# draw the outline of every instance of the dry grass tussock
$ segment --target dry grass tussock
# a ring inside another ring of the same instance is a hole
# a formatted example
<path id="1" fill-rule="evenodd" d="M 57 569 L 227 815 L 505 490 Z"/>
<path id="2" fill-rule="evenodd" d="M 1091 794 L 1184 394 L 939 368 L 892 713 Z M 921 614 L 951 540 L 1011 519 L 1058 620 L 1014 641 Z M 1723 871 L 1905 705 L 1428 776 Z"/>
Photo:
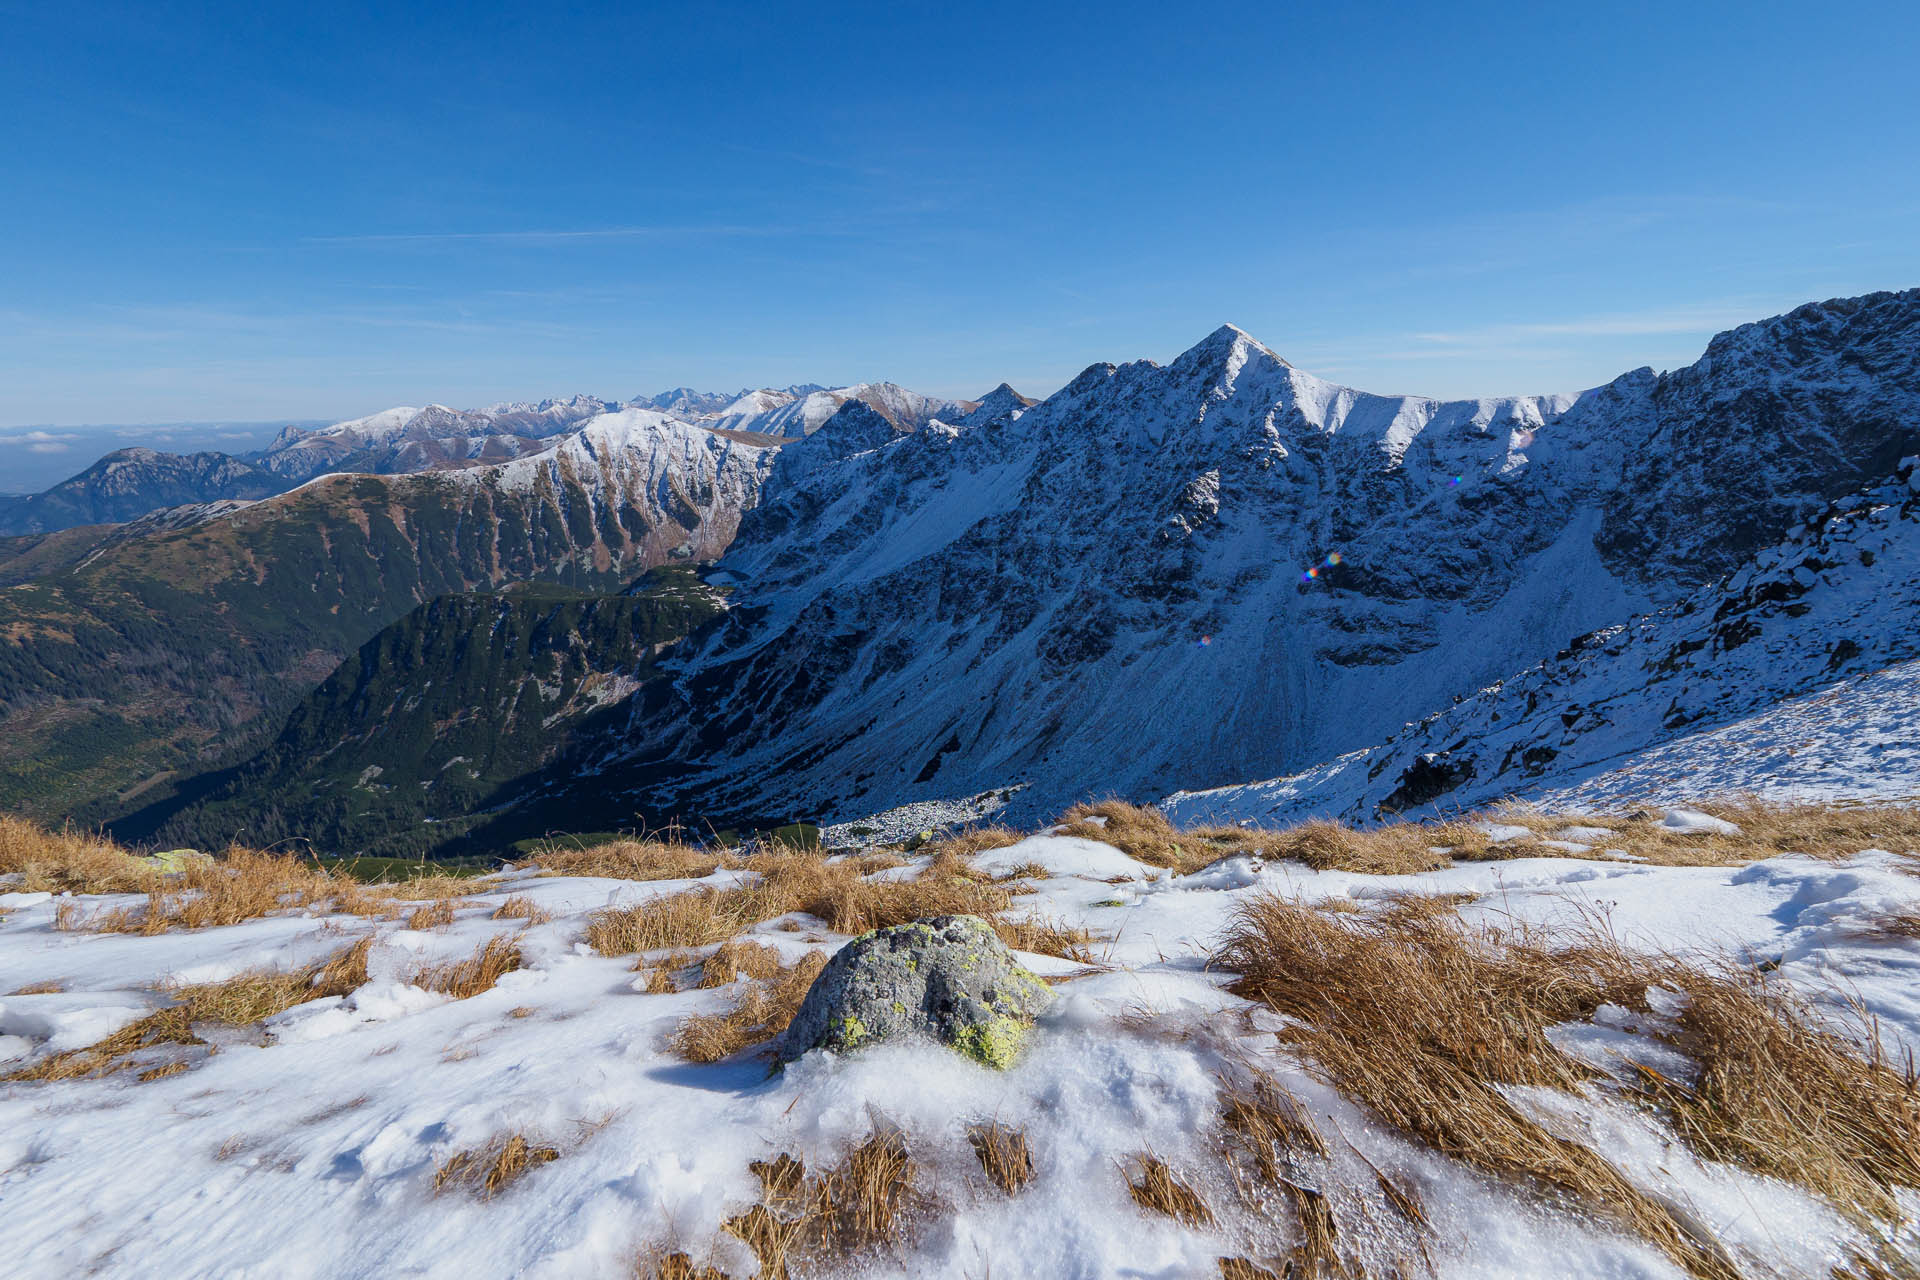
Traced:
<path id="1" fill-rule="evenodd" d="M 1116 800 L 1074 806 L 1061 818 L 1062 834 L 1103 841 L 1148 864 L 1187 874 L 1227 857 L 1245 855 L 1300 862 L 1315 869 L 1378 874 L 1413 874 L 1445 867 L 1453 862 L 1534 857 L 1592 856 L 1545 843 L 1557 839 L 1623 853 L 1656 865 L 1739 865 L 1792 852 L 1836 860 L 1875 846 L 1897 852 L 1920 851 L 1920 807 L 1888 805 L 1777 804 L 1746 797 L 1700 804 L 1700 810 L 1736 824 L 1741 834 L 1669 830 L 1660 824 L 1657 812 L 1571 817 L 1511 805 L 1455 818 L 1392 822 L 1364 829 L 1320 818 L 1277 830 L 1228 826 L 1177 828 L 1157 809 Z M 1484 828 L 1491 824 L 1525 829 L 1525 833 L 1499 842 Z M 1605 828 L 1607 836 L 1565 836 L 1570 827 Z"/>
<path id="2" fill-rule="evenodd" d="M 406 911 L 395 902 L 448 901 L 473 891 L 472 881 L 448 875 L 426 875 L 403 881 L 369 886 L 292 855 L 232 847 L 216 857 L 189 860 L 168 874 L 110 841 L 70 830 L 51 832 L 19 818 L 0 815 L 0 874 L 17 874 L 21 889 L 82 894 L 145 893 L 144 904 L 101 910 L 71 899 L 56 908 L 56 929 L 155 935 L 173 928 L 197 929 L 235 924 L 285 910 L 318 907 L 354 914 L 394 918 Z"/>
<path id="3" fill-rule="evenodd" d="M 483 1199 L 492 1199 L 532 1169 L 558 1159 L 561 1153 L 554 1146 L 538 1145 L 519 1132 L 497 1136 L 479 1147 L 456 1152 L 437 1168 L 433 1185 L 436 1195 L 455 1189 L 467 1191 Z"/>
<path id="4" fill-rule="evenodd" d="M 1008 1195 L 1017 1194 L 1033 1179 L 1034 1173 L 1031 1151 L 1024 1131 L 1006 1126 L 997 1120 L 972 1126 L 968 1132 L 969 1141 L 979 1163 L 989 1182 Z"/>
<path id="5" fill-rule="evenodd" d="M 815 916 L 836 932 L 858 934 L 939 914 L 995 915 L 1010 904 L 1008 891 L 937 861 L 912 880 L 869 880 L 852 864 L 799 853 L 765 858 L 759 881 L 719 890 L 710 886 L 597 913 L 590 919 L 587 940 L 598 952 L 614 955 L 672 947 L 703 946 L 727 940 L 755 923 L 796 911 Z"/>
<path id="6" fill-rule="evenodd" d="M 62 993 L 65 989 L 64 983 L 50 980 L 26 984 L 6 994 L 10 996 L 26 996 Z"/>
<path id="7" fill-rule="evenodd" d="M 114 893 L 147 892 L 159 879 L 155 870 L 110 840 L 68 828 L 55 832 L 13 815 L 0 815 L 0 875 L 21 875 L 20 890 L 34 892 Z"/>
<path id="8" fill-rule="evenodd" d="M 1920 851 L 1920 807 L 1894 804 L 1773 803 L 1749 796 L 1705 802 L 1691 807 L 1737 825 L 1740 834 L 1670 830 L 1659 824 L 1660 812 L 1649 810 L 1575 818 L 1545 814 L 1524 805 L 1504 805 L 1477 816 L 1476 820 L 1525 828 L 1531 834 L 1493 844 L 1481 834 L 1479 844 L 1465 843 L 1451 852 L 1454 857 L 1466 860 L 1539 856 L 1588 856 L 1558 849 L 1541 841 L 1560 838 L 1568 827 L 1606 828 L 1607 837 L 1581 836 L 1575 842 L 1620 852 L 1655 865 L 1698 866 L 1734 866 L 1791 853 L 1829 860 L 1844 859 L 1872 847 L 1899 853 Z"/>
<path id="9" fill-rule="evenodd" d="M 750 958 L 740 954 L 724 962 L 723 972 L 739 972 L 738 966 L 744 961 L 755 975 L 746 978 L 730 1009 L 718 1014 L 693 1016 L 682 1022 L 673 1037 L 673 1050 L 692 1062 L 714 1063 L 774 1038 L 785 1031 L 826 962 L 825 954 L 811 951 L 792 966 L 779 968 L 777 954 Z M 748 945 L 740 947 L 741 952 L 769 952 L 773 949 Z M 706 981 L 707 966 L 703 966 L 702 986 L 712 985 Z"/>
<path id="10" fill-rule="evenodd" d="M 455 918 L 455 900 L 448 898 L 428 903 L 410 911 L 405 919 L 407 929 L 422 931 L 445 928 L 451 925 Z"/>
<path id="11" fill-rule="evenodd" d="M 1142 1153 L 1133 1157 L 1133 1164 L 1138 1167 L 1127 1175 L 1128 1188 L 1134 1201 L 1144 1209 L 1172 1217 L 1190 1226 L 1199 1227 L 1210 1225 L 1214 1220 L 1213 1213 L 1193 1188 L 1174 1174 L 1165 1162 L 1151 1153 Z"/>
<path id="12" fill-rule="evenodd" d="M 969 914 L 985 918 L 1011 947 L 1087 962 L 1090 933 L 1054 922 L 1008 920 L 1004 914 L 1012 904 L 1012 889 L 972 867 L 964 854 L 949 849 L 935 854 L 917 876 L 906 879 L 874 879 L 863 873 L 857 860 L 829 860 L 816 854 L 763 855 L 752 860 L 759 880 L 725 889 L 708 886 L 596 913 L 588 919 L 587 942 L 603 955 L 623 955 L 669 948 L 709 946 L 735 937 L 755 924 L 795 912 L 815 916 L 836 932 L 856 935 L 938 915 Z"/>
<path id="13" fill-rule="evenodd" d="M 762 1280 L 786 1280 L 791 1262 L 834 1263 L 879 1249 L 900 1238 L 917 1203 L 913 1190 L 917 1171 L 898 1132 L 877 1133 L 847 1153 L 837 1166 L 810 1175 L 804 1163 L 787 1153 L 749 1166 L 762 1183 L 761 1203 L 725 1222 L 725 1230 L 744 1241 L 757 1257 Z"/>
<path id="14" fill-rule="evenodd" d="M 617 840 L 582 848 L 552 843 L 530 861 L 549 876 L 585 876 L 645 881 L 671 879 L 697 879 L 713 874 L 716 870 L 738 868 L 745 862 L 731 851 L 703 848 L 674 839 L 642 837 Z"/>
<path id="15" fill-rule="evenodd" d="M 1238 1192 L 1250 1210 L 1262 1218 L 1281 1216 L 1292 1223 L 1292 1243 L 1270 1272 L 1248 1259 L 1221 1259 L 1223 1275 L 1323 1277 L 1363 1280 L 1370 1276 L 1426 1275 L 1432 1267 L 1414 1265 L 1415 1257 L 1425 1259 L 1429 1220 L 1417 1197 L 1351 1148 L 1346 1174 L 1335 1165 L 1334 1153 L 1301 1102 L 1274 1077 L 1249 1065 L 1238 1072 L 1220 1077 L 1223 1147 Z M 1370 1191 L 1350 1184 L 1357 1164 Z"/>
<path id="16" fill-rule="evenodd" d="M 456 961 L 424 964 L 407 977 L 410 984 L 449 995 L 456 999 L 467 999 L 491 989 L 503 974 L 522 968 L 525 959 L 516 939 L 496 935 L 482 943 L 469 958 Z"/>
<path id="17" fill-rule="evenodd" d="M 520 920 L 531 926 L 549 923 L 554 919 L 553 913 L 539 906 L 525 896 L 516 895 L 509 897 L 491 914 L 491 918 L 498 920 Z"/>
<path id="18" fill-rule="evenodd" d="M 1242 906 L 1218 961 L 1241 975 L 1233 990 L 1296 1020 L 1283 1034 L 1316 1073 L 1383 1119 L 1438 1150 L 1489 1172 L 1542 1184 L 1648 1239 L 1694 1275 L 1731 1279 L 1737 1272 L 1715 1240 L 1634 1185 L 1591 1148 L 1553 1136 L 1504 1098 L 1503 1084 L 1574 1090 L 1598 1074 L 1555 1049 L 1544 1032 L 1556 1023 L 1587 1018 L 1604 1002 L 1648 1014 L 1647 1027 L 1697 1063 L 1697 1079 L 1679 1083 L 1647 1070 L 1627 1096 L 1656 1109 L 1697 1154 L 1803 1184 L 1864 1227 L 1897 1220 L 1894 1189 L 1920 1186 L 1920 1090 L 1913 1079 L 1821 1023 L 1792 993 L 1756 974 L 1630 954 L 1603 937 L 1551 950 L 1526 937 L 1475 932 L 1445 915 L 1398 912 L 1333 917 L 1272 895 Z M 1649 1008 L 1648 988 L 1664 987 L 1685 997 L 1670 1031 Z"/>
<path id="19" fill-rule="evenodd" d="M 373 939 L 366 937 L 299 971 L 244 973 L 221 982 L 174 987 L 169 992 L 177 1003 L 143 1017 L 92 1045 L 55 1054 L 4 1077 L 8 1081 L 57 1081 L 108 1074 L 131 1066 L 133 1054 L 166 1045 L 199 1045 L 205 1043 L 193 1031 L 195 1024 L 250 1025 L 307 1001 L 347 994 L 368 981 L 367 960 Z M 168 1063 L 141 1074 L 140 1080 L 157 1079 L 185 1068 L 185 1064 Z"/>

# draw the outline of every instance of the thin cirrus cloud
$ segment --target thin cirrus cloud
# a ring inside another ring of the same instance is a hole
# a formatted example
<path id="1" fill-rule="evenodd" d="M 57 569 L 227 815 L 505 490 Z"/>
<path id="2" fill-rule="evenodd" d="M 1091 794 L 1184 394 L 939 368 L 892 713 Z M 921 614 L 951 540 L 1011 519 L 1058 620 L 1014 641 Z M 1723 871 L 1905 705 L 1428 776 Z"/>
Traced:
<path id="1" fill-rule="evenodd" d="M 775 237 L 826 232 L 809 232 L 799 227 L 740 224 L 690 224 L 686 225 L 649 225 L 567 229 L 534 229 L 406 233 L 382 233 L 302 237 L 302 243 L 329 245 L 365 245 L 428 246 L 439 244 L 500 244 L 555 245 L 604 241 L 707 237 Z"/>

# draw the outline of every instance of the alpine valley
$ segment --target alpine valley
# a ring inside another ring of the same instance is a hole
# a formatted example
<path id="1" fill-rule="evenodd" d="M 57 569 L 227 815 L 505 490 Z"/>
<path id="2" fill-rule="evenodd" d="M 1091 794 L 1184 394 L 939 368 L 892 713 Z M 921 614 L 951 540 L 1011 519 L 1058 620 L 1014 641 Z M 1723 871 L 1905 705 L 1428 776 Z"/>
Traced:
<path id="1" fill-rule="evenodd" d="M 1177 820 L 1341 818 L 1362 824 L 1521 799 L 1616 806 L 1680 795 L 1678 780 L 1712 778 L 1715 790 L 1914 792 L 1920 732 L 1920 289 L 1818 303 L 1719 335 L 1688 368 L 1632 371 L 1588 392 L 1451 402 L 1369 394 L 1320 380 L 1228 325 L 1169 363 L 1096 364 L 1038 403 L 1003 385 L 974 401 L 931 398 L 886 382 L 448 408 L 400 408 L 279 439 L 248 457 L 125 450 L 5 512 L 0 580 L 0 804 L 42 819 L 103 823 L 123 839 L 207 846 L 302 836 L 331 851 L 436 856 L 487 851 L 545 832 L 843 822 L 914 804 L 1033 820 L 1099 795 L 1162 798 Z"/>

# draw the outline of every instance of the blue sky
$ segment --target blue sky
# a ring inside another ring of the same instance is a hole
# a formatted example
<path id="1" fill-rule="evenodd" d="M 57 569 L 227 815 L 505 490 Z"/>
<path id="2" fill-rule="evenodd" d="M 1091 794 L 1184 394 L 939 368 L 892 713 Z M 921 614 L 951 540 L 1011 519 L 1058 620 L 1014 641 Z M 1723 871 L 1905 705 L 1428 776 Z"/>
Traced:
<path id="1" fill-rule="evenodd" d="M 888 378 L 931 392 L 977 394 L 1002 379 L 1043 394 L 1095 359 L 1169 358 L 1223 321 L 1237 322 L 1302 367 L 1371 390 L 1451 395 L 1579 389 L 1634 366 L 1688 363 L 1715 330 L 1817 297 L 1920 285 L 1920 16 L 1913 5 L 1144 5 L 828 5 L 24 4 L 0 3 L 0 424 L 347 417 L 396 403 L 471 403 L 582 391 L 619 398 L 684 383 L 708 388 Z M 0 432 L 0 473 L 30 443 Z"/>

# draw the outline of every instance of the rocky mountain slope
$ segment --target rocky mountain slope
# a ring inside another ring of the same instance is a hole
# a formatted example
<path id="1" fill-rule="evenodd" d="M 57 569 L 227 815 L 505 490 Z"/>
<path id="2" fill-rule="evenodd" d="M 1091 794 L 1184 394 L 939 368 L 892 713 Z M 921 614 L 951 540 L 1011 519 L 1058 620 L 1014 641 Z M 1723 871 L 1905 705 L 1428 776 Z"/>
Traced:
<path id="1" fill-rule="evenodd" d="M 763 502 L 720 567 L 739 594 L 727 619 L 676 658 L 675 698 L 637 702 L 595 761 L 594 783 L 651 810 L 847 812 L 1031 781 L 1023 801 L 1044 809 L 1089 791 L 1146 794 L 1283 774 L 1384 739 L 1401 725 L 1560 650 L 1570 638 L 1679 601 L 1725 575 L 1836 497 L 1886 477 L 1920 442 L 1920 291 L 1822 303 L 1718 336 L 1698 364 L 1662 376 L 1641 369 L 1583 395 L 1446 402 L 1358 393 L 1300 372 L 1241 332 L 1225 327 L 1169 365 L 1094 366 L 1041 405 L 980 423 L 904 432 L 854 407 L 782 453 Z"/>
<path id="2" fill-rule="evenodd" d="M 0 509 L 0 535 L 24 535 L 51 532 L 74 527 L 127 522 L 160 508 L 232 499 L 255 500 L 283 492 L 291 484 L 272 471 L 222 453 L 169 454 L 141 447 L 113 451 L 71 478 L 39 494 L 13 502 Z"/>
<path id="3" fill-rule="evenodd" d="M 499 465 L 401 476 L 334 475 L 270 499 L 174 528 L 162 519 L 148 536 L 119 538 L 42 566 L 47 570 L 0 591 L 0 629 L 11 641 L 0 653 L 0 805 L 56 816 L 96 817 L 161 799 L 174 776 L 241 759 L 270 735 L 293 704 L 373 634 L 433 597 L 539 579 L 590 589 L 618 588 L 657 564 L 719 556 L 755 499 L 773 453 L 647 411 L 608 414 L 538 455 Z"/>
<path id="4" fill-rule="evenodd" d="M 1170 796 L 1166 808 L 1185 821 L 1286 821 L 1317 814 L 1367 822 L 1392 814 L 1481 806 L 1509 795 L 1573 790 L 1614 801 L 1645 798 L 1623 782 L 1656 796 L 1667 776 L 1646 766 L 1652 749 L 1770 709 L 1807 693 L 1862 683 L 1920 657 L 1920 459 L 1907 458 L 1895 479 L 1830 506 L 1794 536 L 1673 606 L 1575 639 L 1553 657 L 1407 726 L 1380 745 L 1357 751 L 1290 778 Z M 1742 737 L 1779 742 L 1781 726 L 1749 724 Z M 1746 783 L 1722 778 L 1722 791 L 1758 785 L 1763 772 L 1750 768 Z M 1805 746 L 1813 735 L 1800 716 L 1792 715 L 1793 736 Z M 1883 770 L 1864 767 L 1862 783 L 1877 788 Z M 1920 794 L 1920 777 L 1907 775 L 1908 793 Z M 1903 699 L 1888 690 L 1890 714 Z M 1848 790 L 1835 779 L 1822 794 Z M 1615 769 L 1634 775 L 1608 784 Z M 1687 767 L 1670 758 L 1666 771 Z"/>

